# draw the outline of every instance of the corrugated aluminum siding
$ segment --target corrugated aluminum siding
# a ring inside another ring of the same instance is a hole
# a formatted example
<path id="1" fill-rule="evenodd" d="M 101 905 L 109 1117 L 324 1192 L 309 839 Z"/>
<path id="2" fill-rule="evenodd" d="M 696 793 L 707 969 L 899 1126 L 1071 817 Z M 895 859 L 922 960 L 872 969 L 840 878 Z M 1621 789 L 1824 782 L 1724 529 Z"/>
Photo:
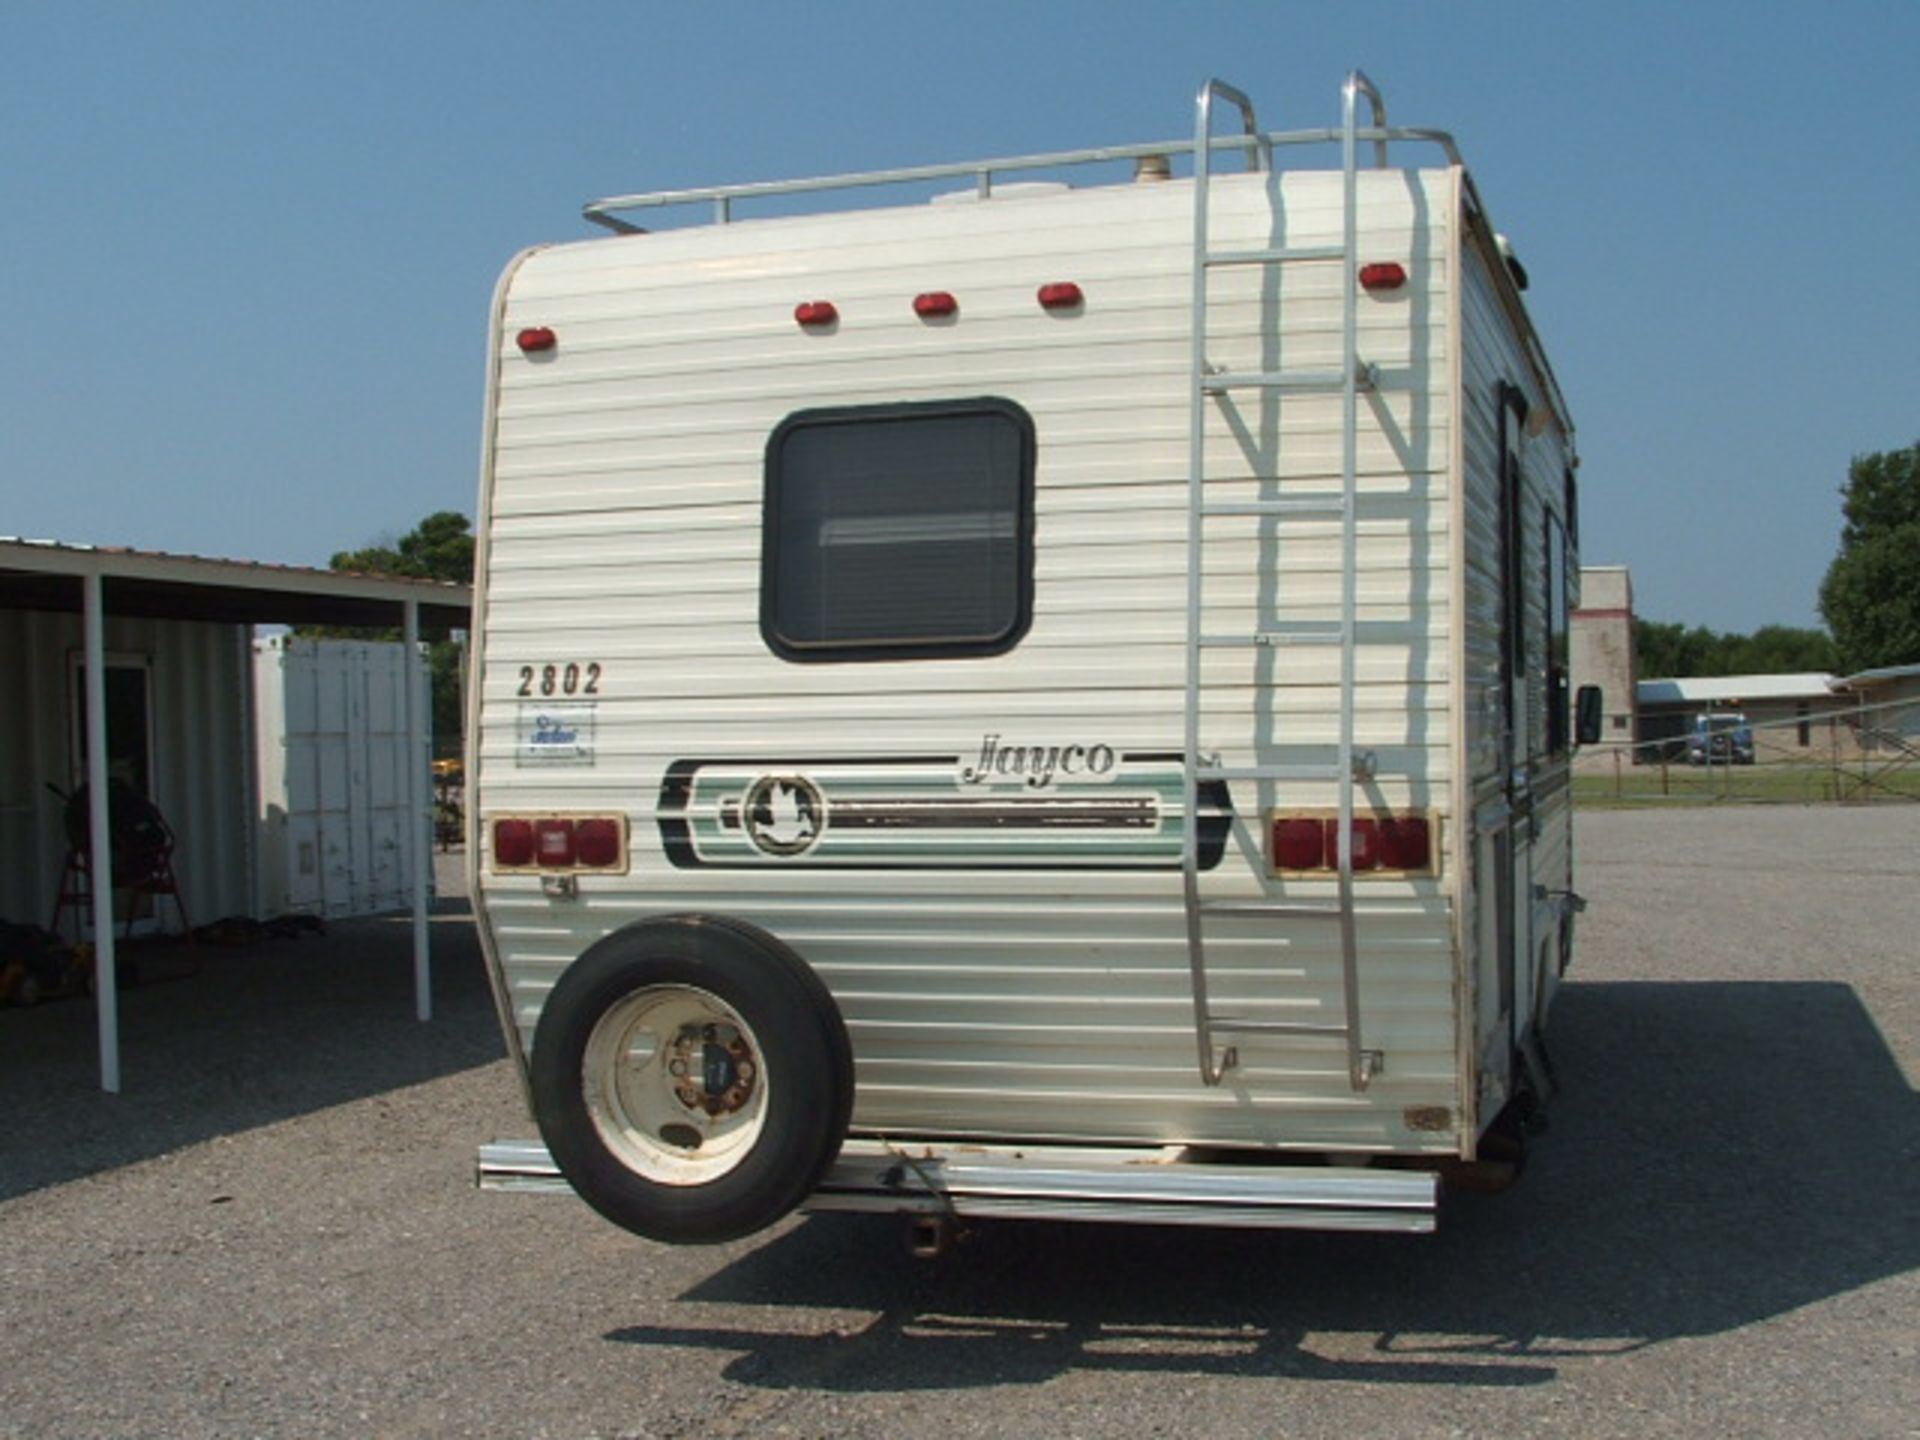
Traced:
<path id="1" fill-rule="evenodd" d="M 1522 898 L 1515 924 L 1517 960 L 1549 994 L 1556 974 L 1560 918 L 1556 900 L 1539 901 L 1534 887 L 1563 892 L 1570 884 L 1572 808 L 1567 756 L 1548 757 L 1546 724 L 1548 659 L 1545 518 L 1551 510 L 1567 527 L 1565 473 L 1572 459 L 1571 440 L 1510 319 L 1484 248 L 1468 243 L 1461 262 L 1463 388 L 1465 653 L 1463 709 L 1466 716 L 1469 813 L 1500 796 L 1504 760 L 1501 752 L 1502 514 L 1499 391 L 1503 382 L 1524 392 L 1531 416 L 1551 421 L 1521 442 L 1521 495 L 1519 532 L 1524 644 L 1518 678 L 1526 687 L 1525 720 L 1513 762 L 1528 773 L 1533 801 L 1515 887 Z M 1472 1053 L 1493 1064 L 1505 1065 L 1505 1037 L 1491 1033 L 1497 1015 L 1498 964 L 1490 881 L 1463 897 L 1481 941 L 1472 945 L 1475 1035 Z M 1518 986 L 1523 1006 L 1532 987 L 1525 975 Z M 1499 1073 L 1491 1082 L 1503 1090 L 1507 1076 Z"/>
<path id="2" fill-rule="evenodd" d="M 1468 246 L 1462 263 L 1463 401 L 1465 460 L 1465 574 L 1468 612 L 1466 685 L 1470 701 L 1485 707 L 1500 687 L 1501 580 L 1500 549 L 1501 520 L 1499 387 L 1504 382 L 1522 389 L 1533 415 L 1542 415 L 1553 403 L 1544 392 L 1506 314 L 1483 254 Z M 1565 523 L 1565 473 L 1571 459 L 1570 440 L 1556 419 L 1539 434 L 1522 440 L 1521 563 L 1526 647 L 1522 674 L 1528 689 L 1524 743 L 1527 757 L 1543 756 L 1546 748 L 1547 621 L 1544 540 L 1545 516 L 1549 509 Z M 1477 789 L 1499 777 L 1498 728 L 1492 724 L 1471 728 L 1469 779 Z"/>
<path id="3" fill-rule="evenodd" d="M 1449 1151 L 1454 1137 L 1405 1129 L 1404 1108 L 1456 1104 L 1456 987 L 1451 908 L 1451 581 L 1451 173 L 1365 174 L 1362 259 L 1400 259 L 1412 278 L 1399 295 L 1361 299 L 1360 347 L 1386 374 L 1382 395 L 1362 404 L 1357 743 L 1379 753 L 1383 802 L 1440 810 L 1449 849 L 1441 879 L 1362 881 L 1360 930 L 1367 1042 L 1388 1054 L 1386 1076 L 1356 1097 L 1337 1045 L 1251 1040 L 1228 1086 L 1208 1091 L 1197 1078 L 1179 871 L 675 869 L 662 851 L 656 802 L 665 768 L 687 756 L 760 764 L 791 756 L 975 755 L 988 733 L 1018 744 L 1106 744 L 1125 751 L 1178 752 L 1184 680 L 1191 191 L 1183 182 L 698 229 L 532 252 L 506 285 L 493 420 L 474 802 L 479 814 L 620 805 L 633 822 L 634 874 L 623 882 L 584 880 L 579 901 L 551 902 L 532 878 L 481 875 L 484 917 L 523 1041 L 560 970 L 593 938 L 649 912 L 719 910 L 765 926 L 808 957 L 844 1008 L 859 1062 L 856 1129 Z M 1036 595 L 1031 633 L 1004 658 L 800 666 L 775 659 L 759 634 L 762 465 L 768 435 L 800 408 L 990 395 L 1021 404 L 1038 430 Z M 1258 608 L 1289 618 L 1336 617 L 1340 575 L 1335 522 L 1223 522 L 1208 547 L 1208 628 L 1252 630 Z M 1216 652 L 1206 667 L 1203 743 L 1234 763 L 1271 757 L 1274 744 L 1335 740 L 1337 657 Z M 1295 266 L 1279 278 L 1225 271 L 1215 287 L 1212 361 L 1233 370 L 1334 365 L 1341 333 L 1338 267 Z M 1215 407 L 1207 452 L 1219 499 L 1273 493 L 1249 476 L 1280 474 L 1300 492 L 1338 485 L 1339 397 L 1320 394 Z M 1210 946 L 1219 1005 L 1250 1016 L 1338 1021 L 1343 1003 L 1334 927 L 1245 925 Z M 522 667 L 600 664 L 592 766 L 516 768 Z M 1339 178 L 1302 174 L 1281 191 L 1289 245 L 1338 241 Z M 1219 181 L 1213 224 L 1220 249 L 1275 243 L 1257 179 Z M 1233 798 L 1253 846 L 1264 806 L 1332 805 L 1331 786 L 1247 784 Z M 1036 287 L 1060 279 L 1084 287 L 1085 313 L 1059 318 L 1037 307 Z M 912 315 L 911 296 L 933 288 L 959 296 L 958 323 L 931 326 Z M 832 334 L 802 332 L 793 306 L 829 298 L 842 318 Z M 535 324 L 555 330 L 559 348 L 545 360 L 521 357 L 510 337 Z M 1219 895 L 1259 893 L 1251 867 L 1210 879 Z M 1330 897 L 1330 884 L 1299 883 L 1295 898 Z"/>
<path id="4" fill-rule="evenodd" d="M 232 913 L 251 913 L 251 781 L 246 762 L 253 745 L 245 721 L 247 630 L 233 625 L 141 619 L 108 614 L 104 646 L 109 655 L 139 656 L 149 663 L 154 799 L 178 836 L 174 864 L 189 916 L 197 925 Z M 83 650 L 82 619 L 77 615 L 0 610 L 0 667 L 17 680 L 0 712 L 0 917 L 43 924 L 50 919 L 66 850 L 61 801 L 46 788 L 49 782 L 66 789 L 83 777 L 73 737 L 71 668 Z M 162 901 L 162 920 L 174 926 L 171 902 Z"/>

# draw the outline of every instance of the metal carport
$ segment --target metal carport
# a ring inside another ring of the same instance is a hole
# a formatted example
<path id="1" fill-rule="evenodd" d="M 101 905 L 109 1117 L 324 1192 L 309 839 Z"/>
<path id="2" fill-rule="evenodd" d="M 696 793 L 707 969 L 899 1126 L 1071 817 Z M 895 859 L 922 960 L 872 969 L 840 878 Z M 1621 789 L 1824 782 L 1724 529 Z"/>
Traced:
<path id="1" fill-rule="evenodd" d="M 422 626 L 465 629 L 470 615 L 471 588 L 443 582 L 0 537 L 0 609 L 81 614 L 87 695 L 105 694 L 104 626 L 109 615 L 137 615 L 148 619 L 216 622 L 240 626 L 317 624 L 365 627 L 400 626 L 409 655 L 416 654 Z M 101 1085 L 109 1093 L 120 1090 L 119 1041 L 113 886 L 91 886 Z M 406 783 L 415 823 L 409 828 L 416 1011 L 422 1021 L 431 1015 L 430 964 L 427 934 L 430 798 L 421 765 L 409 764 Z M 87 768 L 91 852 L 108 855 L 106 706 L 86 706 Z M 424 758 L 426 720 L 414 684 L 406 687 L 409 754 Z"/>

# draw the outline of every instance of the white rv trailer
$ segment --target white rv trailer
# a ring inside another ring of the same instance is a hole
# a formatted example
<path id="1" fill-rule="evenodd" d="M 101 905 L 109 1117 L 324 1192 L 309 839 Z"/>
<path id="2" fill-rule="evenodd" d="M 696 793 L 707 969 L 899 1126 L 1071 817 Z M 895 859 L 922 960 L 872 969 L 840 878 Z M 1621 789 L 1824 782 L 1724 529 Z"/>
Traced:
<path id="1" fill-rule="evenodd" d="M 1547 1089 L 1538 1037 L 1573 931 L 1566 634 L 1576 581 L 1573 426 L 1520 298 L 1521 280 L 1446 134 L 1388 128 L 1377 90 L 1355 72 L 1339 129 L 1266 134 L 1241 92 L 1214 80 L 1200 90 L 1194 141 L 818 180 L 620 197 L 586 207 L 615 237 L 529 249 L 509 265 L 496 297 L 483 471 L 469 760 L 472 891 L 505 1032 L 543 1140 L 482 1146 L 483 1185 L 575 1189 L 612 1221 L 663 1240 L 715 1240 L 753 1231 L 800 1205 L 904 1212 L 1415 1231 L 1432 1229 L 1443 1172 L 1476 1161 L 1496 1120 Z M 891 188 L 894 205 L 821 210 L 823 197 Z M 699 202 L 712 219 L 654 229 Z"/>

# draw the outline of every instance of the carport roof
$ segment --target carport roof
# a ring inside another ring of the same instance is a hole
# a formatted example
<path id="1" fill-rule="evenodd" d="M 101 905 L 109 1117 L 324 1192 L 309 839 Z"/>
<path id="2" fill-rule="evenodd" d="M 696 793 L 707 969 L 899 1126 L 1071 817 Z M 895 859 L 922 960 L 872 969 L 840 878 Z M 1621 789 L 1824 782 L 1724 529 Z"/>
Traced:
<path id="1" fill-rule="evenodd" d="M 1904 680 L 1920 678 L 1920 663 L 1872 668 L 1848 675 L 1835 683 L 1840 686 L 1857 689 L 1868 688 L 1879 685 L 1892 685 Z"/>
<path id="2" fill-rule="evenodd" d="M 115 614 L 236 624 L 320 624 L 400 628 L 412 639 L 421 627 L 465 628 L 470 622 L 471 586 L 435 581 L 0 537 L 0 609 L 77 612 L 83 615 L 89 691 L 103 686 L 103 618 Z M 103 1090 L 120 1089 L 118 1006 L 112 886 L 91 891 Z M 408 768 L 408 793 L 419 824 L 404 827 L 414 869 L 413 900 L 416 1012 L 423 1021 L 431 1014 L 427 916 L 428 811 L 423 764 Z M 87 781 L 91 798 L 89 818 L 92 854 L 108 853 L 110 841 L 104 707 L 88 707 Z M 426 747 L 419 698 L 425 690 L 405 685 L 409 751 L 424 762 Z"/>
<path id="3" fill-rule="evenodd" d="M 1819 672 L 1785 674 L 1699 677 L 1640 680 L 1636 686 L 1636 700 L 1641 707 L 1672 704 L 1702 704 L 1826 697 L 1832 692 L 1835 677 Z"/>
<path id="4" fill-rule="evenodd" d="M 399 622 L 401 608 L 410 601 L 417 605 L 420 624 L 428 628 L 465 628 L 469 623 L 472 587 L 446 582 L 0 536 L 0 608 L 76 612 L 82 608 L 81 586 L 70 582 L 94 573 L 101 576 L 104 606 L 109 613 L 247 624 L 390 626 Z"/>

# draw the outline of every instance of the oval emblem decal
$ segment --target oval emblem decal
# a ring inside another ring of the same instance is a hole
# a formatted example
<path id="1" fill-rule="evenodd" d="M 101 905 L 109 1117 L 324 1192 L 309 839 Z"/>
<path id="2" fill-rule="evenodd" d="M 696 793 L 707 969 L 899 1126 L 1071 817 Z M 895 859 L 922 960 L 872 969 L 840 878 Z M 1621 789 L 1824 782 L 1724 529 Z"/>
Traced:
<path id="1" fill-rule="evenodd" d="M 821 791 L 811 780 L 799 775 L 761 776 L 748 791 L 742 806 L 744 827 L 754 847 L 769 855 L 785 858 L 803 854 L 817 842 L 826 826 L 826 801 Z"/>

